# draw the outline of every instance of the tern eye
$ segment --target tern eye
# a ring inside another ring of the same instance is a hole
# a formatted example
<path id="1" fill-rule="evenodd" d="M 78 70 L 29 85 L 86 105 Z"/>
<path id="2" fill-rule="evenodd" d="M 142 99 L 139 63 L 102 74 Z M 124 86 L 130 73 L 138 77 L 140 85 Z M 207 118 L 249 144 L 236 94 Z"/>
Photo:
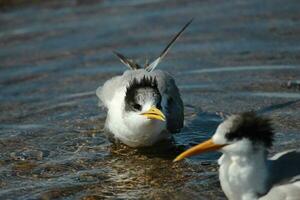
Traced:
<path id="1" fill-rule="evenodd" d="M 141 110 L 141 105 L 139 104 L 133 104 L 132 107 L 136 110 Z"/>
<path id="2" fill-rule="evenodd" d="M 161 104 L 159 103 L 155 106 L 159 109 L 162 109 Z"/>

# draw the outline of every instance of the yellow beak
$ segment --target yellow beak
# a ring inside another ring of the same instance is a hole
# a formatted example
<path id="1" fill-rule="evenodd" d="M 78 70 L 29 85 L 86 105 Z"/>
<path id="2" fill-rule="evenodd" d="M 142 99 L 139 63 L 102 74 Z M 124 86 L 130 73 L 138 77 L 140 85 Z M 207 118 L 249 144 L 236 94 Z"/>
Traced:
<path id="1" fill-rule="evenodd" d="M 158 109 L 154 106 L 152 107 L 148 110 L 148 111 L 141 114 L 142 115 L 146 116 L 149 119 L 155 119 L 165 121 L 165 115 Z"/>
<path id="2" fill-rule="evenodd" d="M 206 141 L 191 148 L 185 151 L 179 155 L 174 159 L 174 162 L 179 161 L 187 157 L 189 157 L 198 154 L 215 150 L 217 150 L 227 145 L 221 145 L 213 143 L 212 139 L 210 139 Z"/>

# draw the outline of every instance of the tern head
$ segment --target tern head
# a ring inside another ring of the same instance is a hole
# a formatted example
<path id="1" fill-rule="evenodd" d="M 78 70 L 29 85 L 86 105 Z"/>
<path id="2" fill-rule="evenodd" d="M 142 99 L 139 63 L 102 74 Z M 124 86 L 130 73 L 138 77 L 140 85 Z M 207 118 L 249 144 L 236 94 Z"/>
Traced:
<path id="1" fill-rule="evenodd" d="M 159 91 L 156 78 L 143 76 L 141 79 L 134 78 L 127 87 L 125 97 L 125 101 L 124 118 L 126 122 L 127 120 L 129 126 L 134 126 L 154 124 L 160 125 L 163 128 L 166 124 L 166 118 L 162 110 L 161 103 L 161 95 Z"/>
<path id="2" fill-rule="evenodd" d="M 261 149 L 265 150 L 270 148 L 272 145 L 274 135 L 270 120 L 266 118 L 258 116 L 253 112 L 247 112 L 240 114 L 236 115 L 232 115 L 219 125 L 215 133 L 212 138 L 189 149 L 176 157 L 175 161 L 178 161 L 186 157 L 187 157 L 205 152 L 216 150 L 233 155 L 240 154 L 246 154 L 253 153 L 256 149 Z"/>

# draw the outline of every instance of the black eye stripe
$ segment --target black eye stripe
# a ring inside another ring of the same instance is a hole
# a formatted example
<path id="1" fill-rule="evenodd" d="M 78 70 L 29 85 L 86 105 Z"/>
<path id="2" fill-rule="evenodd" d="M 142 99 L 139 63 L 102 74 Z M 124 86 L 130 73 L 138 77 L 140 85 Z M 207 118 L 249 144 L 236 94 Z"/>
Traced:
<path id="1" fill-rule="evenodd" d="M 137 91 L 142 88 L 151 88 L 154 90 L 160 95 L 159 92 L 156 78 L 154 77 L 147 77 L 145 76 L 140 79 L 138 79 L 134 78 L 129 84 L 127 87 L 126 92 L 125 98 L 125 102 L 130 104 L 130 102 L 134 102 L 135 103 L 140 101 L 139 97 L 135 96 L 137 95 Z M 129 106 L 133 108 L 131 105 Z"/>
<path id="2" fill-rule="evenodd" d="M 274 133 L 271 125 L 271 121 L 267 118 L 256 115 L 254 112 L 244 112 L 246 113 L 242 113 L 233 121 L 236 125 L 235 129 L 225 134 L 226 139 L 230 141 L 237 140 L 239 140 L 245 138 L 249 139 L 251 142 L 256 143 L 260 143 L 264 144 L 268 149 L 272 146 L 273 138 Z"/>
<path id="3" fill-rule="evenodd" d="M 143 78 L 139 79 L 139 80 L 135 78 L 131 81 L 127 87 L 125 98 L 125 110 L 128 111 L 138 111 L 142 110 L 143 105 L 149 100 L 152 101 L 157 108 L 161 109 L 161 96 L 160 92 L 158 88 L 157 81 L 155 77 L 148 77 L 144 76 Z"/>

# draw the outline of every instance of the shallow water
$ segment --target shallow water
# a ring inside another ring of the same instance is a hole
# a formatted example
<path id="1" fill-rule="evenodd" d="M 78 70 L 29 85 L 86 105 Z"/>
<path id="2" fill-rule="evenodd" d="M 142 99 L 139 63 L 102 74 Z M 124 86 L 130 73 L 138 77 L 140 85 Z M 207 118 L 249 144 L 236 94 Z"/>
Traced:
<path id="1" fill-rule="evenodd" d="M 222 2 L 212 0 L 206 1 L 182 1 L 178 2 L 158 0 L 130 1 L 91 1 L 87 3 L 79 1 L 54 1 L 8 7 L 0 11 L 0 195 L 0 199 L 131 199 L 225 199 L 218 182 L 216 160 L 220 154 L 212 153 L 192 158 L 179 163 L 172 163 L 172 159 L 181 151 L 211 136 L 222 119 L 221 115 L 249 110 L 254 110 L 272 118 L 277 132 L 276 143 L 271 153 L 290 148 L 300 148 L 300 93 L 299 89 L 300 71 L 299 9 L 300 4 L 297 0 L 283 1 L 243 1 L 239 0 Z M 142 64 L 147 58 L 154 59 L 174 34 L 191 18 L 196 19 L 174 46 L 159 67 L 171 73 L 175 78 L 182 94 L 185 105 L 185 126 L 182 132 L 174 136 L 176 147 L 164 143 L 150 149 L 137 150 L 122 146 L 116 146 L 108 142 L 103 135 L 102 130 L 106 112 L 97 106 L 98 102 L 95 93 L 96 88 L 112 76 L 120 74 L 126 69 L 114 56 L 111 52 L 116 49 L 133 58 L 139 59 Z"/>

